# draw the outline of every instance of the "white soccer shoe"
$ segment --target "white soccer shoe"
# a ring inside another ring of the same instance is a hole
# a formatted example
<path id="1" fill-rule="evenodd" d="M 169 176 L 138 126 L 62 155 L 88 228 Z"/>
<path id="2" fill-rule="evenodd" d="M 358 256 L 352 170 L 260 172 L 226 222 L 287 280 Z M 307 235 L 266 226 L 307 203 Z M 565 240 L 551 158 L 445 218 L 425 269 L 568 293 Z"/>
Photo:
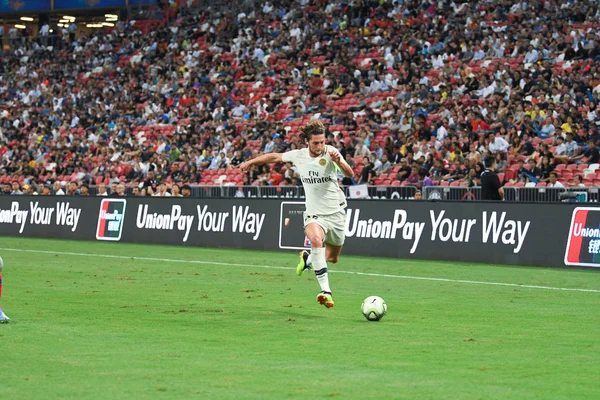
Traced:
<path id="1" fill-rule="evenodd" d="M 10 318 L 4 314 L 4 313 L 1 308 L 0 311 L 0 324 L 7 323 L 10 321 Z"/>

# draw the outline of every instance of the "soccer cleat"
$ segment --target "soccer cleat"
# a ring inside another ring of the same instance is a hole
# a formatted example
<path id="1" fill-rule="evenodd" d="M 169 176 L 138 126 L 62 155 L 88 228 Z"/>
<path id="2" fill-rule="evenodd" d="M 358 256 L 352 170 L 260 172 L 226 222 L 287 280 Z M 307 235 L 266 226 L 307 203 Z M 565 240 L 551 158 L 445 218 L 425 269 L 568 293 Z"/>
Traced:
<path id="1" fill-rule="evenodd" d="M 1 308 L 0 311 L 0 324 L 7 323 L 10 321 L 10 318 L 4 314 L 4 313 Z"/>
<path id="2" fill-rule="evenodd" d="M 297 266 L 296 272 L 298 276 L 302 275 L 302 273 L 306 270 L 310 270 L 311 268 L 307 263 L 308 258 L 310 254 L 307 250 L 302 250 L 299 254 L 300 261 L 299 262 Z"/>
<path id="3" fill-rule="evenodd" d="M 317 297 L 317 302 L 322 305 L 323 305 L 327 308 L 331 308 L 334 307 L 334 300 L 333 302 L 332 294 L 327 292 L 321 292 Z"/>

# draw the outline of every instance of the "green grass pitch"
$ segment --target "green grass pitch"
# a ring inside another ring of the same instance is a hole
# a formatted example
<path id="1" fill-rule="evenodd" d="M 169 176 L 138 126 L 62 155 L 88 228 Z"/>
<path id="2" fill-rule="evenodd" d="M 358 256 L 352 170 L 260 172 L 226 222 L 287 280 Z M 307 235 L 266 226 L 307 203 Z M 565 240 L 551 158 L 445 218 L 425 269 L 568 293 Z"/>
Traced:
<path id="1" fill-rule="evenodd" d="M 328 310 L 314 302 L 319 288 L 313 274 L 295 276 L 296 252 L 269 252 L 12 238 L 0 237 L 0 253 L 5 262 L 2 306 L 13 321 L 0 326 L 0 399 L 321 399 L 600 399 L 600 274 L 596 271 L 503 266 L 343 256 L 330 275 L 336 307 Z M 360 313 L 360 302 L 369 295 L 383 296 L 388 305 L 388 315 L 380 322 L 367 322 Z M 482 282 L 540 286 L 544 288 L 489 285 Z M 546 287 L 593 290 L 551 290 Z"/>

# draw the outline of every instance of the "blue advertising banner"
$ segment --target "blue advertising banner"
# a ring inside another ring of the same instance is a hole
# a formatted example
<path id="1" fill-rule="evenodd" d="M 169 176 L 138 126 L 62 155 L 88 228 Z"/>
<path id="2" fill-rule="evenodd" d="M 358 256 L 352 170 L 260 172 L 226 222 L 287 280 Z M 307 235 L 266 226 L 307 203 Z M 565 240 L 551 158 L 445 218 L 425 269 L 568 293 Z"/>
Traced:
<path id="1" fill-rule="evenodd" d="M 16 12 L 37 11 L 45 11 L 50 10 L 51 6 L 51 0 L 0 0 L 0 13 L 12 13 Z"/>
<path id="2" fill-rule="evenodd" d="M 54 10 L 65 9 L 74 9 L 97 8 L 118 8 L 127 6 L 127 0 L 54 0 Z"/>

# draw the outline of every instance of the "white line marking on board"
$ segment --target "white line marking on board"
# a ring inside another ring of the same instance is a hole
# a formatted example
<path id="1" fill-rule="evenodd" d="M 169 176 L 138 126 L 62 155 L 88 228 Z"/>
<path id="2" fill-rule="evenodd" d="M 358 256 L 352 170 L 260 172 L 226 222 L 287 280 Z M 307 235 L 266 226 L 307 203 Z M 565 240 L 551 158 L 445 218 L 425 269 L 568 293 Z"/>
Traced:
<path id="1" fill-rule="evenodd" d="M 194 260 L 185 260 L 161 258 L 128 256 L 101 254 L 51 251 L 26 249 L 4 248 L 0 248 L 1 251 L 9 251 L 48 254 L 76 256 L 135 260 L 140 261 L 151 261 L 160 262 L 213 265 L 262 268 L 267 269 L 272 269 L 295 270 L 295 268 L 286 267 L 235 263 L 229 263 Z M 492 282 L 466 280 L 442 278 L 384 274 L 349 271 L 333 270 L 328 271 L 334 273 L 388 278 L 405 279 L 442 282 L 482 285 L 501 286 L 522 288 L 563 291 L 572 291 L 579 292 L 600 293 L 600 289 L 592 289 L 570 288 L 532 285 L 526 285 L 510 283 Z"/>

